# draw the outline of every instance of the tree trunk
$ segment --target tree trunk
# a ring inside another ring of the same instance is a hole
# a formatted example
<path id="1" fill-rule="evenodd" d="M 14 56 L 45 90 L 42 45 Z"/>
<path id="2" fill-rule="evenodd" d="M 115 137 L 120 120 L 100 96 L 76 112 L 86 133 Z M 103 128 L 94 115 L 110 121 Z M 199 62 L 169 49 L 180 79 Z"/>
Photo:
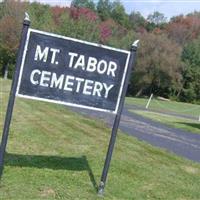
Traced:
<path id="1" fill-rule="evenodd" d="M 4 79 L 7 79 L 8 77 L 8 64 L 6 64 L 4 70 Z"/>
<path id="2" fill-rule="evenodd" d="M 143 88 L 142 88 L 137 92 L 136 97 L 138 97 L 142 94 L 143 90 Z"/>

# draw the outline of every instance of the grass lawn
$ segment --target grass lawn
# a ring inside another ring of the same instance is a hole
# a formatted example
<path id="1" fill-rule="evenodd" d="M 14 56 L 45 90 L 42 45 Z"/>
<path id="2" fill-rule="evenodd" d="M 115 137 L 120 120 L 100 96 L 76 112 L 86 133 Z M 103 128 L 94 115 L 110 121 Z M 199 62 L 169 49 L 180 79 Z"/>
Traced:
<path id="1" fill-rule="evenodd" d="M 144 111 L 134 110 L 130 110 L 130 111 L 143 116 L 151 119 L 155 121 L 157 121 L 161 123 L 166 124 L 172 127 L 178 128 L 191 132 L 200 134 L 200 122 L 199 122 L 196 120 L 188 119 L 165 114 L 152 112 L 150 111 Z"/>
<path id="2" fill-rule="evenodd" d="M 178 102 L 172 101 L 163 101 L 153 98 L 151 102 L 150 101 L 149 109 L 151 110 L 165 112 L 169 112 L 176 113 L 182 115 L 186 115 L 197 118 L 197 120 L 200 114 L 200 105 L 193 104 L 187 103 Z M 148 99 L 144 98 L 137 98 L 127 97 L 126 100 L 126 104 L 133 105 L 141 106 L 143 109 L 146 106 Z"/>
<path id="3" fill-rule="evenodd" d="M 103 122 L 84 117 L 71 111 L 64 106 L 17 98 L 8 142 L 4 173 L 0 185 L 0 199 L 10 200 L 15 199 L 19 200 L 40 199 L 89 200 L 102 199 L 96 195 L 96 188 L 99 182 L 109 139 L 111 130 Z M 130 136 L 119 132 L 113 157 L 110 169 L 104 199 L 107 200 L 154 200 L 158 199 L 163 200 L 200 200 L 200 164 L 192 162 L 160 149 L 153 147 Z M 10 81 L 4 81 L 0 79 L 0 104 L 1 108 L 0 123 L 1 130 L 5 114 L 5 108 L 7 103 Z"/>

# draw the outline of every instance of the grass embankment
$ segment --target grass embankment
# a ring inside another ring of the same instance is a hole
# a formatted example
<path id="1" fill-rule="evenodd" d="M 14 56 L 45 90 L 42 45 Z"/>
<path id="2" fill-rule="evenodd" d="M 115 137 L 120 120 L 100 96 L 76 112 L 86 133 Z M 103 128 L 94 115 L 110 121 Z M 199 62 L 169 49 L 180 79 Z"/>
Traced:
<path id="1" fill-rule="evenodd" d="M 96 194 L 96 187 L 101 175 L 104 159 L 110 134 L 110 130 L 103 122 L 92 119 L 85 118 L 68 110 L 67 108 L 63 106 L 17 98 L 8 142 L 4 173 L 0 186 L 0 199 L 49 199 L 72 199 L 89 200 L 100 199 Z M 200 199 L 200 165 L 174 155 L 137 140 L 132 137 L 119 132 L 108 178 L 105 194 L 105 200 L 119 199 L 119 200 L 160 199 L 178 200 L 183 199 Z M 0 96 L 1 108 L 0 127 L 2 128 L 7 101 L 10 82 L 0 80 L 1 90 Z"/>
<path id="2" fill-rule="evenodd" d="M 130 109 L 130 111 L 143 116 L 170 126 L 173 127 L 185 130 L 191 132 L 200 134 L 200 122 L 198 121 L 200 114 L 200 105 L 198 105 L 186 103 L 171 101 L 163 101 L 155 99 L 152 99 L 149 106 L 148 110 Z M 131 105 L 135 105 L 139 107 L 144 109 L 148 100 L 149 99 L 141 98 L 132 98 L 128 97 L 127 99 L 126 97 L 126 104 Z"/>
<path id="3" fill-rule="evenodd" d="M 200 105 L 193 104 L 187 103 L 178 102 L 172 101 L 164 101 L 153 98 L 151 101 L 148 109 L 156 111 L 161 112 L 178 113 L 177 114 L 189 116 L 198 119 L 198 118 L 200 114 Z M 145 108 L 145 107 L 147 103 L 148 99 L 144 98 L 137 98 L 127 97 L 126 99 L 126 103 L 130 105 L 135 105 Z"/>
<path id="4" fill-rule="evenodd" d="M 166 124 L 172 127 L 181 129 L 187 131 L 200 134 L 200 122 L 199 122 L 196 120 L 188 119 L 165 114 L 152 112 L 150 111 L 140 111 L 130 110 L 130 111 L 143 116 L 151 119 L 155 121 L 157 121 L 161 123 Z"/>

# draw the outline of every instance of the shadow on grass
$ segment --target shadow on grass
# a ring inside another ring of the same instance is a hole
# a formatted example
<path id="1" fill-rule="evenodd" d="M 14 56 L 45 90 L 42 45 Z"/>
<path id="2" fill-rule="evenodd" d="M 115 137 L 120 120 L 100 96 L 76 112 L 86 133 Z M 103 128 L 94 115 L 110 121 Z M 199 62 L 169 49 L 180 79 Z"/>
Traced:
<path id="1" fill-rule="evenodd" d="M 200 129 L 200 123 L 194 123 L 182 122 L 178 122 L 176 123 L 183 124 L 184 125 L 194 127 L 192 128 Z"/>
<path id="2" fill-rule="evenodd" d="M 26 155 L 16 154 L 6 153 L 5 161 L 5 165 L 11 166 L 26 167 L 42 168 L 46 168 L 56 170 L 66 170 L 79 171 L 83 171 L 83 170 L 87 171 L 94 188 L 97 192 L 98 187 L 91 168 L 89 164 L 86 156 L 78 157 L 66 157 L 56 156 L 36 155 Z"/>

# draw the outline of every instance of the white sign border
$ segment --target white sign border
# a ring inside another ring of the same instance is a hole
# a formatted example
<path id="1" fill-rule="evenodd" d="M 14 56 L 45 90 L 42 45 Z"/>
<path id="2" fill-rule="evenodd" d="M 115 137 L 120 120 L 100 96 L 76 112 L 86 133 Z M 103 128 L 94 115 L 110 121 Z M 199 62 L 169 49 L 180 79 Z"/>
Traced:
<path id="1" fill-rule="evenodd" d="M 74 107 L 78 107 L 87 109 L 92 110 L 107 112 L 115 114 L 117 114 L 118 109 L 121 96 L 123 87 L 124 86 L 125 76 L 126 75 L 130 57 L 130 51 L 123 50 L 107 46 L 95 43 L 85 41 L 77 39 L 59 35 L 58 34 L 50 33 L 34 29 L 30 28 L 29 27 L 28 31 L 24 49 L 23 53 L 22 62 L 20 67 L 20 71 L 17 88 L 16 92 L 16 96 L 29 99 L 38 100 L 53 103 L 65 105 Z M 33 32 L 41 34 L 59 38 L 73 41 L 85 44 L 99 47 L 116 51 L 124 53 L 128 54 L 127 55 L 127 57 L 122 79 L 118 97 L 115 109 L 114 111 L 106 109 L 104 109 L 88 106 L 61 101 L 54 100 L 38 97 L 31 96 L 25 95 L 19 93 L 19 89 L 21 84 L 21 79 L 22 77 L 25 60 L 28 46 L 29 43 L 30 33 Z"/>

